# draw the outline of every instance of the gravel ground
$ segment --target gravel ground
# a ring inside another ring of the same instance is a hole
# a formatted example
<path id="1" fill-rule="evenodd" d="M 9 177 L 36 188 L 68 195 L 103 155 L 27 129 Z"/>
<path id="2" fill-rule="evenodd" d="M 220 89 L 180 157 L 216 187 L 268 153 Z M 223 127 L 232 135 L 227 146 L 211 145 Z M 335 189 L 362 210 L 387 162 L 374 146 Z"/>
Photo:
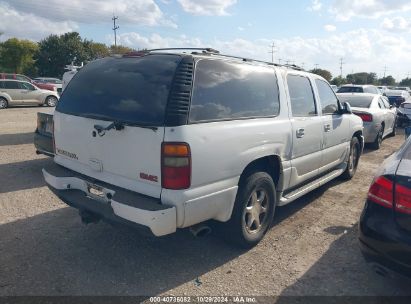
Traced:
<path id="1" fill-rule="evenodd" d="M 127 228 L 115 227 L 102 223 L 84 226 L 75 210 L 67 207 L 46 188 L 40 170 L 53 160 L 36 154 L 32 143 L 37 111 L 44 109 L 37 108 L 14 108 L 0 111 L 0 295 L 200 295 L 411 295 L 408 282 L 396 277 L 380 277 L 364 261 L 358 248 L 357 227 L 359 217 L 373 173 L 383 160 L 398 148 L 404 140 L 402 133 L 393 138 L 386 139 L 380 151 L 365 150 L 355 177 L 351 182 L 334 181 L 293 203 L 278 209 L 275 225 L 260 244 L 248 252 L 231 248 L 218 238 L 212 235 L 196 240 L 186 229 L 168 237 L 157 238 L 146 236 Z"/>

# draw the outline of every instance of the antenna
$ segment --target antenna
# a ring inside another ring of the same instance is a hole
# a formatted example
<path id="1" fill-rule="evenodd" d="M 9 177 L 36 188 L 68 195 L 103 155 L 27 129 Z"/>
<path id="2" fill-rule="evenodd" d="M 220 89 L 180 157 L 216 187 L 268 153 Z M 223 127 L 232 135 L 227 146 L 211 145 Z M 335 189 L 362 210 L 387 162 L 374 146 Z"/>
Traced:
<path id="1" fill-rule="evenodd" d="M 112 21 L 113 19 L 113 26 L 112 30 L 114 31 L 115 41 L 115 47 L 116 45 L 116 32 L 119 28 L 119 26 L 116 26 L 116 21 L 118 18 L 118 16 L 113 16 Z"/>

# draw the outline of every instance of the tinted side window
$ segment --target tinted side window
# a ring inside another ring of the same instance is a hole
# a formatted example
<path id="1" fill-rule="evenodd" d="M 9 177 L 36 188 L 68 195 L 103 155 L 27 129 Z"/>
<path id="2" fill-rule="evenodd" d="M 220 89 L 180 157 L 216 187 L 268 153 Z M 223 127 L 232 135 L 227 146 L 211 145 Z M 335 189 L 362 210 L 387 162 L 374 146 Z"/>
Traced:
<path id="1" fill-rule="evenodd" d="M 308 78 L 306 77 L 294 75 L 288 75 L 287 80 L 290 97 L 292 112 L 293 116 L 296 117 L 312 116 L 317 114 L 316 110 L 314 97 L 311 84 Z"/>
<path id="2" fill-rule="evenodd" d="M 20 89 L 18 83 L 19 82 L 13 81 L 6 81 L 5 84 L 5 89 Z"/>
<path id="3" fill-rule="evenodd" d="M 19 85 L 20 88 L 24 90 L 33 90 L 31 91 L 35 90 L 34 86 L 28 83 L 26 83 L 20 82 Z"/>
<path id="4" fill-rule="evenodd" d="M 197 63 L 194 82 L 194 86 L 190 114 L 190 121 L 193 122 L 254 117 L 273 116 L 279 114 L 279 102 L 277 81 L 274 70 L 270 68 L 254 66 L 246 64 L 228 62 L 216 60 L 202 60 Z"/>
<path id="5" fill-rule="evenodd" d="M 0 81 L 0 89 L 4 89 L 5 88 L 4 81 Z"/>
<path id="6" fill-rule="evenodd" d="M 339 109 L 338 104 L 338 100 L 330 86 L 325 82 L 321 80 L 317 79 L 315 81 L 317 86 L 320 99 L 322 107 L 322 113 L 325 114 L 337 114 Z"/>

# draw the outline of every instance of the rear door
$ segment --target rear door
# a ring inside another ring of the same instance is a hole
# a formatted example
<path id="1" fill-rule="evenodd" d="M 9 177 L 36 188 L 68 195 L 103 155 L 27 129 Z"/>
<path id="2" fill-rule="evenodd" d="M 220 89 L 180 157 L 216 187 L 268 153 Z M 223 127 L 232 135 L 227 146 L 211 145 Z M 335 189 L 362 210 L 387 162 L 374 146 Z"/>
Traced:
<path id="1" fill-rule="evenodd" d="M 349 137 L 353 134 L 349 134 L 350 128 L 350 122 L 348 117 L 341 114 L 339 102 L 334 92 L 328 83 L 320 79 L 316 79 L 315 81 L 321 106 L 322 124 L 322 130 L 324 135 L 322 159 L 321 164 L 321 171 L 324 172 L 338 165 L 344 161 L 349 150 L 351 137 Z"/>
<path id="2" fill-rule="evenodd" d="M 4 87 L 3 91 L 7 93 L 11 98 L 11 103 L 21 103 L 21 90 L 19 86 L 18 81 L 5 81 L 4 83 Z"/>
<path id="3" fill-rule="evenodd" d="M 95 61 L 84 67 L 72 80 L 59 101 L 54 117 L 55 127 L 56 162 L 76 171 L 100 180 L 153 197 L 161 197 L 161 147 L 164 136 L 164 123 L 167 101 L 176 68 L 181 58 L 174 55 L 158 54 L 135 58 L 108 58 Z"/>
<path id="4" fill-rule="evenodd" d="M 323 139 L 322 130 L 322 120 L 318 113 L 311 82 L 309 78 L 302 75 L 290 73 L 287 77 L 288 90 L 290 99 L 293 143 L 291 161 L 294 172 L 293 173 L 290 182 L 290 187 L 293 187 L 309 179 L 318 175 L 321 162 L 321 148 Z"/>

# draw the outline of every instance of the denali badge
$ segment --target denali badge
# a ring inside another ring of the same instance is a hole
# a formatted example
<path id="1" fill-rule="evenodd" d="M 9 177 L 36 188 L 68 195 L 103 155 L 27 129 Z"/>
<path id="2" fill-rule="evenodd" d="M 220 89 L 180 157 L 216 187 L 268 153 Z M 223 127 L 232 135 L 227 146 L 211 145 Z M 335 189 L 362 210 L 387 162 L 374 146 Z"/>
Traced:
<path id="1" fill-rule="evenodd" d="M 144 173 L 140 173 L 140 178 L 146 180 L 148 180 L 154 182 L 158 182 L 158 177 L 153 175 L 151 175 Z"/>
<path id="2" fill-rule="evenodd" d="M 57 148 L 56 149 L 57 153 L 68 157 L 74 159 L 78 160 L 78 158 L 76 154 L 75 153 L 71 153 L 61 149 Z"/>

